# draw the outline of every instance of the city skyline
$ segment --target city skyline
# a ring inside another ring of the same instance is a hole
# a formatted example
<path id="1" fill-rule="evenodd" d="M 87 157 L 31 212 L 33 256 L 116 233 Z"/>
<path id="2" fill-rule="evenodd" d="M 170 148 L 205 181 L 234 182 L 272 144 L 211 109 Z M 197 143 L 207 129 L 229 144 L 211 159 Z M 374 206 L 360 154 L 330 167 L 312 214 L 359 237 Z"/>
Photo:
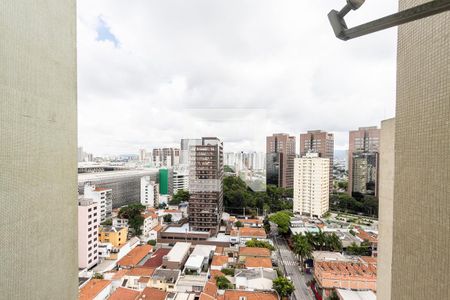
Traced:
<path id="1" fill-rule="evenodd" d="M 395 82 L 395 28 L 346 44 L 335 39 L 326 18 L 314 17 L 327 14 L 330 6 L 326 3 L 287 1 L 282 5 L 274 1 L 211 3 L 199 0 L 191 1 L 187 4 L 178 1 L 138 2 L 131 7 L 124 2 L 78 1 L 78 144 L 95 155 L 133 153 L 142 148 L 171 147 L 178 145 L 180 137 L 217 136 L 225 143 L 225 151 L 264 151 L 266 135 L 279 132 L 285 132 L 298 137 L 301 132 L 318 129 L 334 133 L 336 149 L 345 149 L 347 144 L 347 132 L 353 128 L 377 125 L 380 121 L 394 116 Z M 357 22 L 392 13 L 397 9 L 395 1 L 385 0 L 381 2 L 367 2 L 351 20 Z"/>

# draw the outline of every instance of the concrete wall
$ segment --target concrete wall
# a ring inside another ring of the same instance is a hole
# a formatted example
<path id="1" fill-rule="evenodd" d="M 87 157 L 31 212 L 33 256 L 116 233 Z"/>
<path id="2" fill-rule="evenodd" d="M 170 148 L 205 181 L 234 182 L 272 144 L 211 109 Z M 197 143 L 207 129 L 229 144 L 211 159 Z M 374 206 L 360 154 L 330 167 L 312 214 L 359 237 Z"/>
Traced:
<path id="1" fill-rule="evenodd" d="M 395 155 L 394 149 L 395 139 L 395 118 L 382 121 L 381 126 L 380 140 L 379 191 L 379 235 L 378 252 L 377 273 L 382 275 L 377 277 L 377 299 L 381 300 L 390 299 L 391 287 L 392 241 L 393 211 L 394 185 L 394 177 Z"/>
<path id="2" fill-rule="evenodd" d="M 397 98 L 395 128 L 395 170 L 392 275 L 392 288 L 391 299 L 450 299 L 450 163 L 450 47 L 450 11 L 401 26 L 399 27 L 398 41 Z M 400 0 L 400 10 L 429 1 L 427 0 Z"/>
<path id="3" fill-rule="evenodd" d="M 2 299 L 75 299 L 77 295 L 77 145 L 76 72 L 76 0 L 39 0 L 31 1 L 12 0 L 0 2 L 0 169 L 0 256 L 2 260 L 0 271 L 0 290 Z"/>

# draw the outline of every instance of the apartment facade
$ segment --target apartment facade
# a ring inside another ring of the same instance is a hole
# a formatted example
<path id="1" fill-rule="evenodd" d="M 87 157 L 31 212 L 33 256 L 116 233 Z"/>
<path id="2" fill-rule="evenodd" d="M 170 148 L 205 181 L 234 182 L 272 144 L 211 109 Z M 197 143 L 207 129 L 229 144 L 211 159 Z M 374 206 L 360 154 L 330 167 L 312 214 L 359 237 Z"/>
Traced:
<path id="1" fill-rule="evenodd" d="M 0 35 L 2 39 L 0 46 L 0 138 L 0 164 L 2 168 L 0 175 L 0 194 L 2 226 L 0 232 L 1 242 L 0 257 L 4 258 L 0 272 L 0 283 L 1 299 L 76 299 L 78 291 L 77 270 L 77 205 L 76 184 L 77 146 L 77 94 L 76 37 L 76 0 L 48 0 L 46 1 L 0 1 Z M 30 234 L 31 229 L 38 234 Z"/>
<path id="2" fill-rule="evenodd" d="M 324 131 L 318 130 L 314 130 L 312 131 L 307 131 L 307 133 L 300 134 L 300 157 L 304 157 L 308 153 L 318 153 L 320 157 L 329 159 L 329 164 L 330 168 L 329 173 L 329 188 L 331 192 L 333 185 L 333 172 L 334 150 L 334 137 L 333 133 L 329 133 Z"/>
<path id="3" fill-rule="evenodd" d="M 375 126 L 370 127 L 361 127 L 357 130 L 351 131 L 349 133 L 348 169 L 349 174 L 348 191 L 349 194 L 359 193 L 363 195 L 369 195 L 378 196 L 378 158 L 380 139 L 380 130 Z"/>
<path id="4" fill-rule="evenodd" d="M 94 186 L 95 185 L 86 184 L 84 188 L 84 197 L 92 199 L 95 202 L 99 203 L 100 215 L 100 222 L 104 222 L 107 219 L 111 219 L 112 209 L 112 190 L 107 188 L 103 188 Z"/>
<path id="5" fill-rule="evenodd" d="M 173 194 L 175 194 L 179 191 L 181 190 L 188 191 L 189 189 L 189 172 L 188 168 L 178 168 L 173 171 Z"/>
<path id="6" fill-rule="evenodd" d="M 306 153 L 305 157 L 295 159 L 294 168 L 294 178 L 293 209 L 294 213 L 298 213 L 304 215 L 315 216 L 320 217 L 329 210 L 329 159 L 320 157 L 318 153 Z"/>
<path id="7" fill-rule="evenodd" d="M 78 201 L 78 260 L 79 268 L 85 268 L 89 269 L 97 264 L 99 260 L 98 247 L 98 228 L 100 224 L 100 207 L 99 203 L 87 198 L 80 198 Z"/>
<path id="8" fill-rule="evenodd" d="M 98 241 L 102 243 L 110 243 L 115 247 L 119 247 L 123 245 L 127 242 L 128 231 L 127 227 L 102 226 L 101 226 L 100 227 L 98 234 Z"/>
<path id="9" fill-rule="evenodd" d="M 391 291 L 389 299 L 450 299 L 450 292 L 448 282 L 450 282 L 450 249 L 449 245 L 450 229 L 450 184 L 450 157 L 449 153 L 450 135 L 450 74 L 449 64 L 450 42 L 450 13 L 449 11 L 400 26 L 398 31 L 397 70 L 397 93 L 395 127 L 395 160 L 393 214 L 393 231 Z M 427 2 L 427 0 L 399 0 L 399 10 L 403 10 Z M 379 257 L 383 256 L 384 250 L 380 248 Z"/>
<path id="10" fill-rule="evenodd" d="M 179 165 L 180 161 L 180 149 L 176 148 L 156 148 L 158 149 L 153 149 L 152 154 L 153 162 L 155 166 L 161 167 L 163 166 L 167 167 L 171 167 Z"/>
<path id="11" fill-rule="evenodd" d="M 141 178 L 141 204 L 147 207 L 154 207 L 158 205 L 159 203 L 159 184 L 158 184 L 154 181 L 152 181 L 150 176 L 145 176 Z"/>
<path id="12" fill-rule="evenodd" d="M 293 188 L 293 182 L 294 164 L 296 144 L 294 136 L 290 136 L 287 134 L 282 133 L 278 134 L 274 134 L 271 136 L 266 137 L 266 183 L 285 188 Z"/>
<path id="13" fill-rule="evenodd" d="M 201 145 L 191 146 L 190 151 L 189 184 L 189 189 L 190 197 L 188 211 L 189 219 L 189 223 L 192 229 L 198 231 L 208 231 L 214 236 L 218 231 L 223 211 L 223 176 L 224 172 L 223 159 L 223 143 L 217 138 L 203 137 Z"/>

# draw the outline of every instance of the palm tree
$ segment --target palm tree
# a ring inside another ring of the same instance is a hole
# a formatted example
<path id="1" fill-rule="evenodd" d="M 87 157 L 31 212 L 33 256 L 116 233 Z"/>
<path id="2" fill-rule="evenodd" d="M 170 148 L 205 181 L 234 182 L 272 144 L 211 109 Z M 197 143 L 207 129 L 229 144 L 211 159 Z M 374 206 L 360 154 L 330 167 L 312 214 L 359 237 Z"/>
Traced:
<path id="1" fill-rule="evenodd" d="M 324 236 L 326 237 L 325 242 L 325 248 L 330 251 L 341 251 L 342 249 L 342 243 L 339 237 L 334 233 Z"/>
<path id="2" fill-rule="evenodd" d="M 293 236 L 293 246 L 295 254 L 299 256 L 301 264 L 301 268 L 303 272 L 304 270 L 304 259 L 311 257 L 311 256 L 313 249 L 306 236 L 297 234 Z"/>

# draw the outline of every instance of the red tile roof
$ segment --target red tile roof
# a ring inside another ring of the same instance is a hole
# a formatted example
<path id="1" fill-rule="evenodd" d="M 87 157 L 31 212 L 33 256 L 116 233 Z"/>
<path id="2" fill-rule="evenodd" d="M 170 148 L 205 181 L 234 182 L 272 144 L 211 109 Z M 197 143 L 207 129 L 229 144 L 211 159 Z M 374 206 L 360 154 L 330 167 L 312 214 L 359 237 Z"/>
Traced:
<path id="1" fill-rule="evenodd" d="M 222 266 L 228 263 L 228 256 L 221 255 L 220 255 L 213 256 L 213 257 L 211 265 L 214 266 Z"/>
<path id="2" fill-rule="evenodd" d="M 240 228 L 239 229 L 239 235 L 242 237 L 253 237 L 266 238 L 267 236 L 265 230 L 262 228 L 254 228 L 246 227 L 242 227 Z"/>
<path id="3" fill-rule="evenodd" d="M 129 270 L 128 271 L 126 275 L 129 276 L 150 277 L 152 275 L 153 275 L 155 269 L 154 268 L 142 267 L 137 267 Z"/>
<path id="4" fill-rule="evenodd" d="M 79 294 L 79 300 L 89 300 L 93 299 L 102 291 L 109 285 L 111 284 L 111 281 L 107 280 L 97 279 L 91 279 L 87 284 L 80 289 Z"/>
<path id="5" fill-rule="evenodd" d="M 223 296 L 223 300 L 238 300 L 242 299 L 239 297 L 245 297 L 246 300 L 278 300 L 278 297 L 276 293 L 268 292 L 243 291 L 241 290 L 226 290 Z"/>
<path id="6" fill-rule="evenodd" d="M 239 250 L 239 255 L 242 256 L 264 257 L 269 257 L 271 256 L 271 252 L 270 250 L 266 248 L 252 247 L 240 247 Z"/>
<path id="7" fill-rule="evenodd" d="M 140 293 L 139 291 L 119 287 L 114 291 L 108 299 L 109 300 L 136 300 Z"/>
<path id="8" fill-rule="evenodd" d="M 161 248 L 156 251 L 156 252 L 152 254 L 151 258 L 146 261 L 143 266 L 145 267 L 156 268 L 160 267 L 161 266 L 163 261 L 163 257 L 169 253 L 171 249 L 163 248 Z"/>
<path id="9" fill-rule="evenodd" d="M 144 245 L 142 246 L 138 246 L 132 250 L 120 260 L 118 261 L 117 265 L 121 267 L 133 267 L 137 265 L 138 263 L 144 259 L 146 255 L 150 253 L 152 249 L 152 245 Z"/>
<path id="10" fill-rule="evenodd" d="M 150 288 L 149 287 L 145 288 L 137 299 L 138 300 L 165 300 L 167 295 L 167 293 L 158 289 L 154 288 Z"/>
<path id="11" fill-rule="evenodd" d="M 258 267 L 265 268 L 272 268 L 272 262 L 270 258 L 254 257 L 247 257 L 244 263 L 247 268 L 260 268 Z"/>

